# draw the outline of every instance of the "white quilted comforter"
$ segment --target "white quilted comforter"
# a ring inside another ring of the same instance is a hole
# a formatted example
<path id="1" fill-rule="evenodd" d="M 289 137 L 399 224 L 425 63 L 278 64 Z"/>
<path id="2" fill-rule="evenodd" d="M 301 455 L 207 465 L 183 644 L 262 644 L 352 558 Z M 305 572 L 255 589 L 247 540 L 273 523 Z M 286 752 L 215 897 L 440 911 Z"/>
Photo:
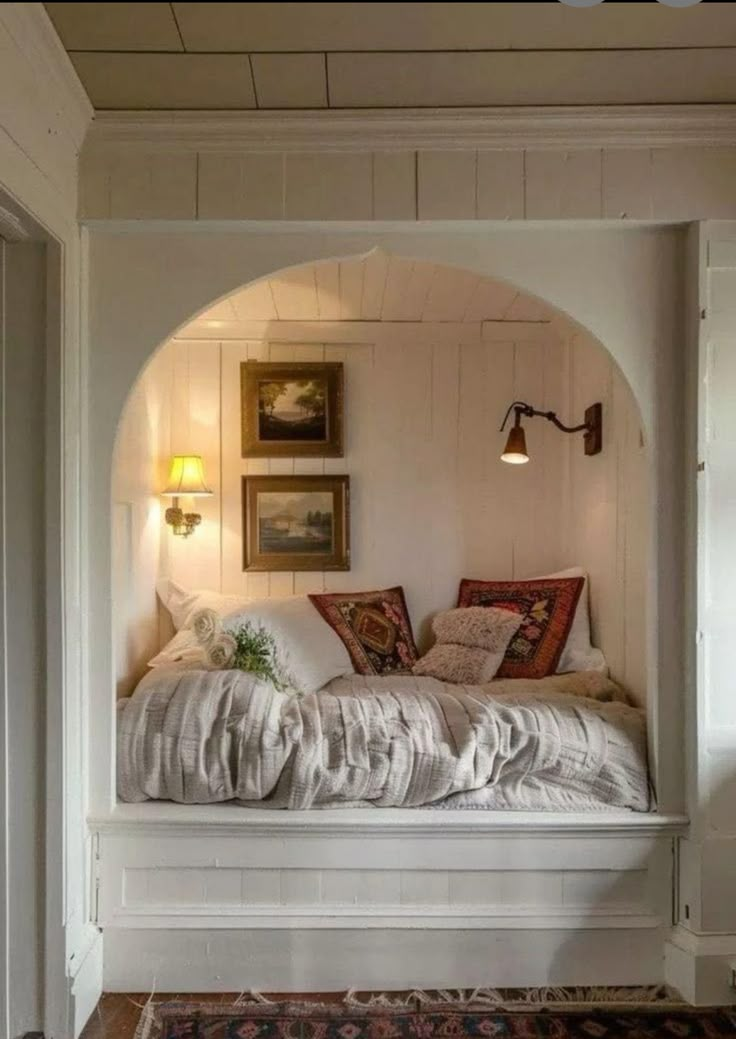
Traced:
<path id="1" fill-rule="evenodd" d="M 351 676 L 335 680 L 319 693 L 301 698 L 282 693 L 242 672 L 158 669 L 146 675 L 131 698 L 119 702 L 117 736 L 118 795 L 128 803 L 157 799 L 199 804 L 233 800 L 261 807 L 299 809 L 361 805 L 382 807 L 427 805 L 522 810 L 593 810 L 610 807 L 647 811 L 650 807 L 643 712 L 626 704 L 618 687 L 597 673 L 555 676 L 540 680 L 501 680 L 482 686 L 454 686 L 429 678 Z"/>

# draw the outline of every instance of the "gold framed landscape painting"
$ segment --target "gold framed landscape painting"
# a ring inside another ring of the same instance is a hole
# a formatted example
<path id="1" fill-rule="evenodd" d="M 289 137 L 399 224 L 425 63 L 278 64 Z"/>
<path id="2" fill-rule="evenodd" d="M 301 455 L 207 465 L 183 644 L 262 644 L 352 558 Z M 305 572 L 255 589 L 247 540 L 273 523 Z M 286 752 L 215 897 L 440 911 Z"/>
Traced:
<path id="1" fill-rule="evenodd" d="M 247 571 L 321 571 L 350 570 L 349 498 L 349 477 L 345 475 L 286 475 L 282 476 L 243 476 L 242 482 L 243 538 L 244 554 L 243 569 Z"/>
<path id="2" fill-rule="evenodd" d="M 249 361 L 241 364 L 242 457 L 343 457 L 343 366 L 341 362 L 278 363 Z"/>

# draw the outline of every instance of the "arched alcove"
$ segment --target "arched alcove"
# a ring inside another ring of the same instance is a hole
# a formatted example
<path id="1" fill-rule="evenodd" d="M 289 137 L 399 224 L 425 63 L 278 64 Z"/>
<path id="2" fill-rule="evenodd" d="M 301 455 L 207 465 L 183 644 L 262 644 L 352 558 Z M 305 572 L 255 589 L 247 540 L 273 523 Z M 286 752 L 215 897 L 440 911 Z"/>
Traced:
<path id="1" fill-rule="evenodd" d="M 427 645 L 431 614 L 454 604 L 460 577 L 504 579 L 538 576 L 581 565 L 589 572 L 594 641 L 603 649 L 614 676 L 643 704 L 647 697 L 646 624 L 649 495 L 644 430 L 633 392 L 609 352 L 591 334 L 553 306 L 510 283 L 449 265 L 374 251 L 366 255 L 308 263 L 277 272 L 229 294 L 185 324 L 154 353 L 127 398 L 117 435 L 112 478 L 113 611 L 118 692 L 127 693 L 169 632 L 156 605 L 155 578 L 166 575 L 185 586 L 260 597 L 403 584 L 421 646 Z M 349 473 L 351 480 L 352 566 L 346 573 L 247 573 L 242 568 L 241 477 L 250 474 Z M 239 367 L 245 360 L 342 361 L 346 380 L 344 459 L 241 458 Z M 509 402 L 520 398 L 573 424 L 595 400 L 603 402 L 604 451 L 586 458 L 580 436 L 566 436 L 541 419 L 527 427 L 532 463 L 522 468 L 505 466 L 499 459 L 504 439 L 498 428 Z M 202 454 L 214 496 L 198 504 L 204 521 L 191 540 L 175 539 L 162 521 L 162 489 L 169 455 L 176 453 Z"/>
<path id="2" fill-rule="evenodd" d="M 683 234 L 674 228 L 477 225 L 461 226 L 363 228 L 355 226 L 198 228 L 196 233 L 149 228 L 136 231 L 91 232 L 87 385 L 89 396 L 89 480 L 83 505 L 87 519 L 89 554 L 87 573 L 90 764 L 89 792 L 92 817 L 103 818 L 114 809 L 114 640 L 123 656 L 133 650 L 141 660 L 147 622 L 122 633 L 113 567 L 117 534 L 110 521 L 116 429 L 130 391 L 159 347 L 188 329 L 201 342 L 213 342 L 220 334 L 213 322 L 227 322 L 228 297 L 255 289 L 278 271 L 295 277 L 307 264 L 369 262 L 377 268 L 405 262 L 442 266 L 468 276 L 514 286 L 537 306 L 543 300 L 554 316 L 547 327 L 562 325 L 587 343 L 627 384 L 637 401 L 646 443 L 646 515 L 642 540 L 644 589 L 630 588 L 627 609 L 638 610 L 646 599 L 646 631 L 619 612 L 616 624 L 644 641 L 652 773 L 661 811 L 680 811 L 684 800 L 681 761 L 683 726 L 682 631 L 686 605 L 677 575 L 682 573 L 685 502 L 683 472 L 683 339 L 681 318 Z M 146 478 L 130 474 L 148 502 L 144 522 L 161 531 L 161 501 L 156 492 L 166 474 L 149 465 Z M 595 507 L 583 509 L 591 534 L 612 515 L 612 501 L 599 498 Z M 117 505 L 117 522 L 135 538 L 128 505 Z M 153 421 L 144 409 L 133 436 L 141 437 Z M 565 417 L 578 419 L 588 401 L 586 392 Z M 497 446 L 497 415 L 488 415 L 486 430 Z M 584 467 L 603 459 L 585 459 L 580 447 L 570 459 Z M 630 457 L 632 439 L 608 460 Z M 626 496 L 637 507 L 645 494 L 638 487 Z M 581 485 L 594 497 L 600 484 L 586 481 Z M 529 436 L 541 436 L 542 419 L 536 421 Z M 205 311 L 222 306 L 219 316 L 204 317 Z M 602 610 L 619 609 L 611 597 Z"/>

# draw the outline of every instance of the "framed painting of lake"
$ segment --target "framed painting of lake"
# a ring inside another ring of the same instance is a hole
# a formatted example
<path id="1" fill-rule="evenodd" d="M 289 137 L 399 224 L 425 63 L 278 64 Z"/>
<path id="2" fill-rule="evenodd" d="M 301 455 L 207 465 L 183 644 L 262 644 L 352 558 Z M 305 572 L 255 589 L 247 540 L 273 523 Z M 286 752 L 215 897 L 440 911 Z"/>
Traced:
<path id="1" fill-rule="evenodd" d="M 343 457 L 343 365 L 339 362 L 272 363 L 249 361 L 241 363 L 242 457 Z"/>
<path id="2" fill-rule="evenodd" d="M 243 569 L 247 571 L 321 571 L 350 569 L 349 522 L 349 477 L 345 475 L 286 475 L 282 476 L 251 476 L 242 478 L 243 537 L 244 554 Z"/>

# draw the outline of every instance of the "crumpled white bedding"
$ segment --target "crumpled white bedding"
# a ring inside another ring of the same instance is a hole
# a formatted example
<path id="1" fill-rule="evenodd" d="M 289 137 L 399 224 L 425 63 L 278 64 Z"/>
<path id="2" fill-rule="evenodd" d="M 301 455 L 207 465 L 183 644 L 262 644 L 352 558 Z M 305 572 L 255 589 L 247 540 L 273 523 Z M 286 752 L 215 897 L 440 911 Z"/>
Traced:
<path id="1" fill-rule="evenodd" d="M 336 679 L 319 693 L 303 697 L 287 695 L 241 671 L 178 670 L 166 667 L 150 671 L 129 699 L 121 700 L 117 709 L 117 792 L 123 801 L 170 800 L 192 805 L 234 800 L 247 805 L 274 808 L 304 808 L 350 806 L 419 806 L 578 811 L 611 807 L 648 811 L 650 804 L 645 717 L 628 705 L 620 688 L 595 671 L 555 676 L 538 680 L 503 680 L 483 686 L 451 686 L 428 677 L 351 675 Z"/>
<path id="2" fill-rule="evenodd" d="M 408 676 L 377 677 L 349 676 L 333 680 L 322 692 L 304 697 L 290 696 L 239 671 L 177 670 L 159 667 L 144 678 L 131 698 L 118 702 L 117 781 L 119 798 L 131 802 L 159 799 L 198 804 L 235 800 L 250 806 L 297 809 L 361 805 L 382 807 L 426 805 L 516 810 L 591 810 L 609 807 L 650 810 L 644 713 L 626 704 L 619 688 L 598 673 L 588 672 L 536 680 L 500 680 L 481 686 L 453 686 L 431 678 Z"/>

